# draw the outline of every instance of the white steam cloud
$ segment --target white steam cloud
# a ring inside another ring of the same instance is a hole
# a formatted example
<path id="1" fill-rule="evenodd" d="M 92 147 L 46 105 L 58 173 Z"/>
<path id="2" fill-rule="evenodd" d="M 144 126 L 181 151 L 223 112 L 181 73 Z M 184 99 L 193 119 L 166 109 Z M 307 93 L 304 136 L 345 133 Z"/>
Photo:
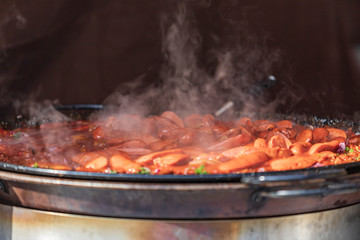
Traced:
<path id="1" fill-rule="evenodd" d="M 183 116 L 192 113 L 213 113 L 228 101 L 236 102 L 235 107 L 244 115 L 251 116 L 255 112 L 265 112 L 274 111 L 275 103 L 264 103 L 260 96 L 253 96 L 249 89 L 267 76 L 272 74 L 273 65 L 280 59 L 279 50 L 271 51 L 266 47 L 266 37 L 262 38 L 252 35 L 243 28 L 239 29 L 235 28 L 231 36 L 218 36 L 218 41 L 222 43 L 220 48 L 206 49 L 211 55 L 211 59 L 215 59 L 215 66 L 209 67 L 200 60 L 200 52 L 205 50 L 202 46 L 203 38 L 198 30 L 195 16 L 186 1 L 179 4 L 175 15 L 167 14 L 162 17 L 162 51 L 165 59 L 160 75 L 162 81 L 159 86 L 148 88 L 140 94 L 122 94 L 115 92 L 104 102 L 118 107 L 112 108 L 110 112 L 134 113 L 142 115 L 153 113 L 159 113 L 166 110 L 171 110 Z M 203 6 L 207 6 L 211 3 L 207 1 Z"/>
<path id="2" fill-rule="evenodd" d="M 253 35 L 241 24 L 230 21 L 225 21 L 234 27 L 234 31 L 228 36 L 216 36 L 217 46 L 207 50 L 203 45 L 204 38 L 198 30 L 196 17 L 191 6 L 196 2 L 197 7 L 207 8 L 211 5 L 211 1 L 182 1 L 178 6 L 176 12 L 164 14 L 161 19 L 162 47 L 164 62 L 160 71 L 161 84 L 154 84 L 142 90 L 142 76 L 127 84 L 122 84 L 122 90 L 126 87 L 127 91 L 115 91 L 103 102 L 108 106 L 105 115 L 112 115 L 128 113 L 143 116 L 160 113 L 166 110 L 171 110 L 182 116 L 194 113 L 213 113 L 229 101 L 234 101 L 234 110 L 226 112 L 230 116 L 236 110 L 250 117 L 255 113 L 273 111 L 275 106 L 282 98 L 266 105 L 260 96 L 253 96 L 250 89 L 265 77 L 272 74 L 273 67 L 279 60 L 280 56 L 279 51 L 269 50 L 266 45 L 266 37 Z M 55 109 L 51 106 L 55 102 L 35 103 L 36 91 L 26 100 L 11 100 L 17 112 L 27 112 L 32 117 L 40 121 L 45 114 L 53 115 L 55 121 L 63 116 L 55 113 Z M 6 41 L 1 30 L 3 26 L 12 21 L 19 26 L 25 25 L 26 21 L 11 0 L 3 0 L 0 4 L 4 4 L 0 11 L 0 46 L 6 46 Z M 200 56 L 205 51 L 211 60 L 211 64 L 204 62 Z M 0 74 L 0 85 L 1 79 L 7 77 Z M 4 92 L 2 96 L 8 95 Z"/>

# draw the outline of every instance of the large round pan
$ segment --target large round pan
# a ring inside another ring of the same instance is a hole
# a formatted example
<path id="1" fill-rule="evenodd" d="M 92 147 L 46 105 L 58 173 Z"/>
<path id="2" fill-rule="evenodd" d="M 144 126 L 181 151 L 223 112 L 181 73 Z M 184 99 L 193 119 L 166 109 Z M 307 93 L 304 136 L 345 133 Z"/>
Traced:
<path id="1" fill-rule="evenodd" d="M 360 163 L 355 163 L 291 171 L 244 174 L 198 175 L 187 176 L 167 175 L 108 174 L 57 170 L 33 168 L 4 163 L 0 163 L 0 203 L 11 205 L 52 211 L 100 216 L 157 219 L 227 219 L 286 215 L 326 210 L 354 204 L 360 202 Z M 67 106 L 64 110 L 79 112 L 88 106 L 79 106 L 71 107 Z"/>

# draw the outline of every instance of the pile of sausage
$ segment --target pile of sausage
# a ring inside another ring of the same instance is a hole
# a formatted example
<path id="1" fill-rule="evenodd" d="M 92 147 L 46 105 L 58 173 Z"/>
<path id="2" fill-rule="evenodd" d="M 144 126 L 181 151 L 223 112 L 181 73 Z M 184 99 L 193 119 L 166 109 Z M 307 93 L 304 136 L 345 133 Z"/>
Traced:
<path id="1" fill-rule="evenodd" d="M 242 118 L 235 121 L 223 121 L 217 120 L 211 115 L 192 114 L 182 119 L 173 112 L 168 111 L 159 116 L 152 116 L 145 118 L 133 115 L 112 116 L 103 120 L 93 121 L 78 121 L 42 124 L 39 128 L 23 128 L 12 130 L 0 130 L 0 161 L 33 167 L 43 168 L 110 173 L 149 174 L 216 174 L 290 170 L 360 161 L 360 135 L 356 135 L 353 131 L 327 127 L 317 127 L 299 125 L 287 120 L 279 121 L 259 120 L 253 121 L 248 118 Z"/>

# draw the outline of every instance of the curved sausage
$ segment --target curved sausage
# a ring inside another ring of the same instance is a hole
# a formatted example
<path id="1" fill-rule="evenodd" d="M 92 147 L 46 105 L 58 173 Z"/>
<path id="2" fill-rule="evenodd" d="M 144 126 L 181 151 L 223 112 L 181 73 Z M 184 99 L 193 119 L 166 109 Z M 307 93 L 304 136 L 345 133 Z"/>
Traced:
<path id="1" fill-rule="evenodd" d="M 313 141 L 311 142 L 316 143 L 320 143 L 325 142 L 329 133 L 325 128 L 320 127 L 318 128 L 313 129 Z"/>
<path id="2" fill-rule="evenodd" d="M 340 129 L 332 128 L 328 128 L 327 130 L 329 133 L 327 137 L 329 141 L 333 140 L 337 138 L 338 138 L 342 137 L 340 138 L 346 139 L 347 137 L 345 131 L 344 131 Z"/>
<path id="3" fill-rule="evenodd" d="M 301 155 L 299 156 L 294 156 L 286 158 L 280 159 L 271 160 L 270 165 L 274 171 L 281 171 L 298 169 L 310 167 L 314 165 L 317 161 L 317 160 L 314 156 L 308 155 Z"/>
<path id="4" fill-rule="evenodd" d="M 239 147 L 231 148 L 222 152 L 222 155 L 228 158 L 235 158 L 240 156 L 244 154 L 247 154 L 252 152 L 257 151 L 256 149 L 250 146 L 241 146 Z"/>
<path id="5" fill-rule="evenodd" d="M 179 165 L 187 163 L 190 159 L 189 155 L 181 153 L 171 153 L 173 154 L 169 154 L 155 158 L 153 161 L 156 166 L 161 168 L 170 166 Z"/>
<path id="6" fill-rule="evenodd" d="M 218 166 L 219 171 L 223 173 L 228 173 L 236 171 L 256 165 L 264 162 L 270 159 L 268 155 L 266 153 L 262 152 L 255 152 L 240 156 L 236 158 L 235 158 L 223 163 Z"/>
<path id="7" fill-rule="evenodd" d="M 297 142 L 292 145 L 291 145 L 289 149 L 291 150 L 292 154 L 296 155 L 299 154 L 306 153 L 304 152 L 308 151 L 311 146 L 311 143 L 307 142 Z"/>
<path id="8" fill-rule="evenodd" d="M 348 139 L 348 143 L 351 144 L 360 145 L 360 135 L 355 135 L 353 136 Z"/>
<path id="9" fill-rule="evenodd" d="M 180 149 L 169 149 L 171 150 L 166 150 L 158 152 L 151 153 L 140 157 L 134 161 L 140 164 L 145 164 L 143 165 L 151 164 L 152 162 L 155 158 L 163 156 L 167 154 L 180 153 L 183 151 Z"/>
<path id="10" fill-rule="evenodd" d="M 121 154 L 116 154 L 112 156 L 109 161 L 109 165 L 111 169 L 121 173 L 133 173 L 133 174 L 138 172 L 141 166 L 141 165 L 137 163 L 132 161 L 132 160 Z"/>
<path id="11" fill-rule="evenodd" d="M 95 171 L 100 170 L 108 166 L 108 161 L 107 157 L 103 154 L 102 154 L 95 152 L 85 152 L 87 153 L 82 153 L 74 156 L 72 159 L 75 162 L 81 165 L 83 168 Z"/>
<path id="12" fill-rule="evenodd" d="M 322 143 L 318 143 L 311 146 L 309 150 L 309 154 L 320 153 L 318 152 L 326 151 L 330 151 L 334 152 L 338 149 L 339 145 L 339 142 L 335 140 L 335 141 L 328 142 Z"/>

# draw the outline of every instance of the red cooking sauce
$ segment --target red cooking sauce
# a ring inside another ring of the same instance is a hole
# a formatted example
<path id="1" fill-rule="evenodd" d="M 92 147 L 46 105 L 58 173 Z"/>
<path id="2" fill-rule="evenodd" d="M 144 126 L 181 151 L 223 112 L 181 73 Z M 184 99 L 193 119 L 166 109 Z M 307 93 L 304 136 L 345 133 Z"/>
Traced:
<path id="1" fill-rule="evenodd" d="M 309 126 L 303 126 L 287 120 L 275 122 L 267 120 L 261 120 L 253 121 L 248 118 L 242 118 L 235 121 L 224 121 L 216 120 L 211 114 L 203 115 L 193 114 L 182 119 L 173 112 L 168 111 L 159 116 L 153 116 L 145 118 L 132 115 L 124 115 L 117 117 L 110 117 L 103 121 L 78 121 L 42 124 L 39 128 L 23 128 L 12 130 L 6 130 L 0 129 L 0 161 L 4 162 L 33 167 L 65 170 L 110 173 L 147 174 L 177 174 L 181 175 L 237 173 L 290 170 L 355 162 L 360 160 L 360 136 L 349 130 L 344 130 L 326 126 L 316 128 Z"/>

